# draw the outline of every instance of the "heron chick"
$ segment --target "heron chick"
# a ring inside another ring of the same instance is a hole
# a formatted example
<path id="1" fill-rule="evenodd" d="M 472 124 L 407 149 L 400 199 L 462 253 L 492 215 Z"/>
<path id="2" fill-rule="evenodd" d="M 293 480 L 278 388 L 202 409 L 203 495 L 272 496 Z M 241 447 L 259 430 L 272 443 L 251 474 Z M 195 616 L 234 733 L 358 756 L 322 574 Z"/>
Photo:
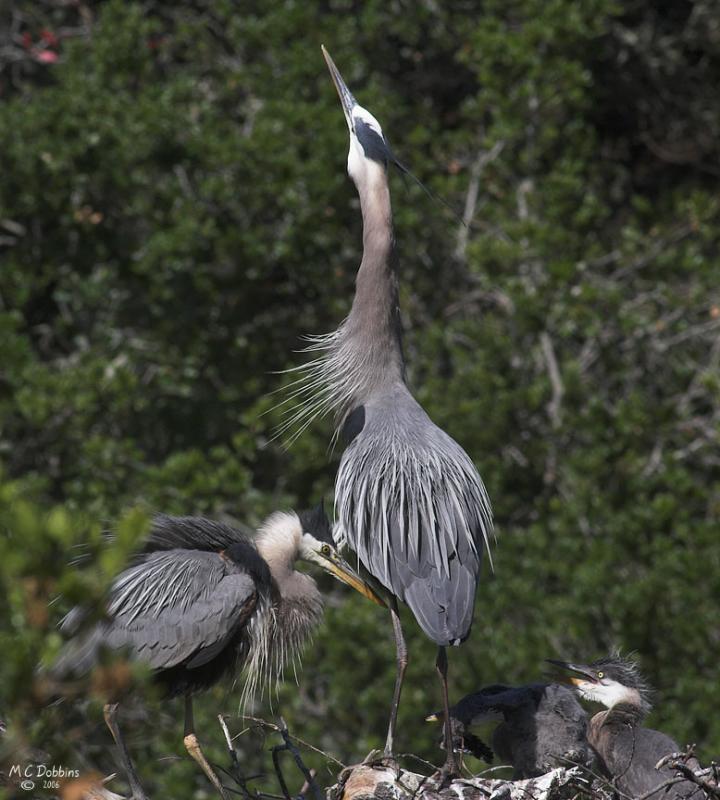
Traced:
<path id="1" fill-rule="evenodd" d="M 603 704 L 607 710 L 597 713 L 590 719 L 588 727 L 588 740 L 599 756 L 603 770 L 620 792 L 626 796 L 639 797 L 652 794 L 657 788 L 657 796 L 669 800 L 704 797 L 703 792 L 695 783 L 679 778 L 668 766 L 659 770 L 655 767 L 663 757 L 680 751 L 679 744 L 665 733 L 643 726 L 642 722 L 651 709 L 651 690 L 635 661 L 614 653 L 587 664 L 560 661 L 548 659 L 550 663 L 569 674 L 567 679 L 581 698 Z M 688 764 L 692 768 L 699 768 L 697 761 L 691 758 Z"/>
<path id="2" fill-rule="evenodd" d="M 145 547 L 132 564 L 117 576 L 110 589 L 105 618 L 85 633 L 77 630 L 80 612 L 75 608 L 61 624 L 65 632 L 77 635 L 66 646 L 53 670 L 57 676 L 89 672 L 102 650 L 119 651 L 149 666 L 168 696 L 185 695 L 185 746 L 223 797 L 226 791 L 201 751 L 193 727 L 192 694 L 213 685 L 229 672 L 245 669 L 244 704 L 261 688 L 281 680 L 285 666 L 298 660 L 305 642 L 322 619 L 322 596 L 313 578 L 293 568 L 299 559 L 313 563 L 375 602 L 381 601 L 335 549 L 328 520 L 322 508 L 300 514 L 276 512 L 261 525 L 253 541 L 226 524 L 199 517 L 155 516 Z M 104 714 L 117 745 L 136 800 L 145 797 L 115 721 L 117 706 L 108 704 Z"/>
<path id="3" fill-rule="evenodd" d="M 571 688 L 555 683 L 535 683 L 521 686 L 491 685 L 465 696 L 450 709 L 453 723 L 453 747 L 489 761 L 487 754 L 496 753 L 504 763 L 512 765 L 514 780 L 536 777 L 556 768 L 576 764 L 592 769 L 595 759 L 595 754 L 587 739 L 587 715 Z M 492 733 L 492 751 L 471 731 L 484 723 L 498 723 Z M 437 721 L 438 714 L 428 716 L 426 721 Z"/>

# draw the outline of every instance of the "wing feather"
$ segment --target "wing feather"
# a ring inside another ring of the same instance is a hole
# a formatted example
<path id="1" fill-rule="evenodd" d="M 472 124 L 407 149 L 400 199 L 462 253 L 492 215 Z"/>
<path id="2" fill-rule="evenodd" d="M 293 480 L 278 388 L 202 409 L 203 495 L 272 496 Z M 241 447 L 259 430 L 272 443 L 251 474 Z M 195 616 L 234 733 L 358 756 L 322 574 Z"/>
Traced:
<path id="1" fill-rule="evenodd" d="M 247 537 L 240 531 L 225 523 L 203 517 L 181 516 L 173 516 L 158 514 L 153 519 L 150 532 L 144 548 L 145 552 L 180 549 L 199 550 L 218 552 L 238 542 L 247 541 Z"/>
<path id="2" fill-rule="evenodd" d="M 258 594 L 254 580 L 240 565 L 210 551 L 174 549 L 148 553 L 117 577 L 110 591 L 108 606 L 108 618 L 79 640 L 71 644 L 58 663 L 59 672 L 80 672 L 89 670 L 101 647 L 117 650 L 124 649 L 156 670 L 182 665 L 192 668 L 205 664 L 226 647 L 244 626 L 255 607 Z"/>
<path id="3" fill-rule="evenodd" d="M 468 636 L 472 622 L 474 601 L 483 552 L 488 550 L 492 526 L 489 500 L 476 468 L 462 448 L 447 434 L 434 425 L 403 385 L 393 396 L 365 404 L 365 425 L 343 454 L 336 482 L 336 504 L 342 535 L 367 570 L 395 595 L 409 604 L 425 633 L 439 644 L 457 643 Z"/>

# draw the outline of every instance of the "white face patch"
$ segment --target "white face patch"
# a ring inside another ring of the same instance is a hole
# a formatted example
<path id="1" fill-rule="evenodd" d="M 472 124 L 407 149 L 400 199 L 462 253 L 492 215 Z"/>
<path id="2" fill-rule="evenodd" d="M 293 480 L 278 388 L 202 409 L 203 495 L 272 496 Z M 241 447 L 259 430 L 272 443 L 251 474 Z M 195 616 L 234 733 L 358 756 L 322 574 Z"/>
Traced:
<path id="1" fill-rule="evenodd" d="M 369 165 L 374 163 L 372 159 L 368 159 L 363 148 L 358 139 L 353 129 L 350 129 L 350 142 L 347 166 L 349 176 L 357 183 L 361 180 L 369 178 L 368 174 Z M 380 124 L 376 118 L 366 109 L 359 105 L 355 105 L 352 110 L 353 128 L 355 124 L 355 120 L 360 120 L 371 128 L 384 140 L 384 136 Z"/>
<path id="2" fill-rule="evenodd" d="M 640 697 L 637 690 L 627 687 L 609 678 L 605 678 L 599 683 L 595 683 L 588 681 L 578 682 L 576 685 L 582 697 L 588 700 L 599 702 L 609 708 L 623 702 L 629 703 L 640 706 Z"/>
<path id="3" fill-rule="evenodd" d="M 300 541 L 299 558 L 303 560 L 317 564 L 326 568 L 327 560 L 332 553 L 323 554 L 323 547 L 330 547 L 327 543 L 320 541 L 310 533 L 304 532 Z"/>
<path id="4" fill-rule="evenodd" d="M 312 561 L 316 561 L 317 559 L 316 554 L 320 549 L 321 544 L 311 533 L 303 532 L 300 543 L 299 553 L 299 557 L 305 560 Z"/>
<path id="5" fill-rule="evenodd" d="M 348 174 L 356 183 L 361 176 L 366 158 L 362 147 L 353 132 L 350 132 L 350 142 L 347 165 Z"/>
<path id="6" fill-rule="evenodd" d="M 350 131 L 350 143 L 347 164 L 348 175 L 352 178 L 356 185 L 359 186 L 361 182 L 366 183 L 371 182 L 377 179 L 384 179 L 385 172 L 382 166 L 377 162 L 367 157 L 362 146 L 354 133 Z"/>

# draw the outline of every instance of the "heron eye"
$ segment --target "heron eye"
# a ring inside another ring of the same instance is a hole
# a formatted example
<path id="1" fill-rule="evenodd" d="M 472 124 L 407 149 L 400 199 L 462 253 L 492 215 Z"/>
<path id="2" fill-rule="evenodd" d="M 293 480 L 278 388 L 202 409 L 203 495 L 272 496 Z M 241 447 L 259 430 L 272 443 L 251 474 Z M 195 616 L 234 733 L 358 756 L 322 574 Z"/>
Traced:
<path id="1" fill-rule="evenodd" d="M 326 545 L 323 545 L 321 549 L 321 553 L 326 556 L 330 555 L 332 551 L 331 547 L 329 545 L 325 544 Z"/>
<path id="2" fill-rule="evenodd" d="M 603 677 L 604 679 L 604 672 L 601 671 L 597 673 L 598 678 L 602 679 Z"/>

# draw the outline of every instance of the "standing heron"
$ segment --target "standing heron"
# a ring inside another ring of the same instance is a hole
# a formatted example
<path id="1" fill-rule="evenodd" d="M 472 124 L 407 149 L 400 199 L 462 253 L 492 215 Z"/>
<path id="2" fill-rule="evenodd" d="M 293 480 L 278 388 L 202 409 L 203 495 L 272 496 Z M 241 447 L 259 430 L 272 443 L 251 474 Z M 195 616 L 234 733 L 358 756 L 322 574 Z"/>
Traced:
<path id="1" fill-rule="evenodd" d="M 264 521 L 253 542 L 226 524 L 198 517 L 155 516 L 148 540 L 134 563 L 118 575 L 110 588 L 105 619 L 67 644 L 53 670 L 58 676 L 88 672 L 97 661 L 100 650 L 121 651 L 149 666 L 168 696 L 185 696 L 184 745 L 224 799 L 226 791 L 202 752 L 194 730 L 192 695 L 213 685 L 227 673 L 245 668 L 244 701 L 251 697 L 259 686 L 280 681 L 286 664 L 295 662 L 322 615 L 322 597 L 313 579 L 293 568 L 297 559 L 314 563 L 372 600 L 383 603 L 336 551 L 328 520 L 322 508 L 300 514 L 277 512 Z M 116 721 L 117 703 L 105 705 L 105 719 L 115 740 L 135 799 L 142 800 L 145 796 Z M 75 608 L 62 623 L 66 632 L 74 633 L 82 612 Z"/>
<path id="2" fill-rule="evenodd" d="M 444 708 L 448 710 L 446 646 L 461 644 L 470 633 L 482 558 L 492 528 L 490 502 L 477 469 L 460 445 L 434 424 L 409 391 L 405 377 L 387 166 L 397 163 L 377 119 L 354 99 L 327 51 L 322 50 L 339 96 L 349 131 L 348 173 L 359 193 L 363 224 L 363 255 L 356 279 L 355 295 L 349 315 L 333 333 L 311 339 L 310 348 L 321 355 L 302 367 L 291 397 L 298 402 L 285 426 L 300 432 L 316 418 L 332 410 L 338 435 L 346 442 L 335 484 L 338 546 L 348 544 L 366 570 L 388 591 L 397 655 L 397 673 L 384 755 L 393 754 L 396 718 L 408 656 L 398 613 L 397 599 L 407 603 L 425 634 L 439 646 L 436 665 L 442 684 Z M 457 773 L 457 760 L 449 747 L 445 772 Z M 449 717 L 446 712 L 445 721 L 449 736 Z"/>
<path id="3" fill-rule="evenodd" d="M 662 757 L 680 751 L 678 743 L 665 733 L 642 726 L 642 721 L 651 708 L 650 699 L 651 691 L 635 662 L 616 654 L 585 664 L 548 660 L 552 664 L 571 673 L 570 681 L 581 698 L 603 704 L 608 709 L 594 715 L 589 722 L 588 740 L 600 757 L 605 771 L 618 790 L 626 796 L 635 797 L 645 796 L 664 783 L 676 777 L 676 773 L 668 766 L 658 770 L 656 766 Z M 705 796 L 695 783 L 677 778 L 670 786 L 658 791 L 657 796 L 666 800 Z"/>
<path id="4" fill-rule="evenodd" d="M 492 732 L 492 750 L 503 762 L 513 765 L 513 780 L 535 777 L 546 773 L 555 768 L 576 764 L 592 769 L 596 756 L 587 738 L 587 715 L 572 689 L 556 683 L 537 683 L 519 686 L 491 685 L 465 696 L 450 709 L 453 731 L 453 746 L 487 759 L 482 742 L 471 732 L 471 728 L 490 722 L 499 723 Z M 427 717 L 427 721 L 437 721 L 437 713 Z"/>

